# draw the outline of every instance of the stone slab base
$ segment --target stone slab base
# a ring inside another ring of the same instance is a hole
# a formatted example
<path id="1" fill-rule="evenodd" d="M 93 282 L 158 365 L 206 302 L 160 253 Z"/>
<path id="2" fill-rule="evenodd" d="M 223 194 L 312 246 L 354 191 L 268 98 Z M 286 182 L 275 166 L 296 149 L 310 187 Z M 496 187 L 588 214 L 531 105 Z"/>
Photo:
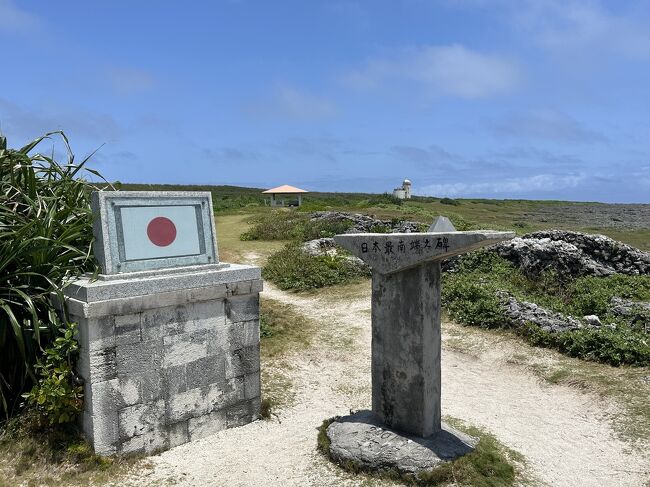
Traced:
<path id="1" fill-rule="evenodd" d="M 403 474 L 414 474 L 431 469 L 473 451 L 478 439 L 458 431 L 443 423 L 441 432 L 425 438 L 401 433 L 387 427 L 370 411 L 361 411 L 351 415 L 339 418 L 330 424 L 327 430 L 327 435 L 330 441 L 330 454 L 333 460 L 339 462 L 351 461 L 367 470 L 396 470 Z"/>
<path id="2" fill-rule="evenodd" d="M 227 428 L 244 425 L 258 418 L 261 401 L 259 346 L 259 294 L 263 287 L 259 268 L 232 264 L 226 267 L 211 267 L 202 271 L 157 273 L 143 277 L 139 274 L 114 280 L 92 281 L 86 278 L 75 281 L 66 290 L 66 303 L 71 320 L 78 323 L 79 357 L 76 370 L 84 383 L 84 408 L 81 427 L 97 454 L 104 455 L 157 452 L 212 434 Z"/>

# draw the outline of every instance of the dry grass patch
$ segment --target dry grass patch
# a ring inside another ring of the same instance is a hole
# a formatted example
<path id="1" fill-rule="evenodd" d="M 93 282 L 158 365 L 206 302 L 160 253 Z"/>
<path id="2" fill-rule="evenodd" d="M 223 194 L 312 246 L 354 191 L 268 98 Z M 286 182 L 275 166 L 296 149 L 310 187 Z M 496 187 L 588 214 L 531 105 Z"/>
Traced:
<path id="1" fill-rule="evenodd" d="M 262 296 L 260 303 L 260 329 L 261 341 L 260 345 L 262 388 L 262 416 L 268 418 L 272 416 L 276 410 L 289 406 L 294 403 L 295 393 L 291 376 L 292 366 L 289 359 L 291 355 L 307 348 L 311 345 L 316 328 L 314 323 L 298 312 L 290 305 Z"/>
<path id="2" fill-rule="evenodd" d="M 26 412 L 5 424 L 0 431 L 0 486 L 56 486 L 60 485 L 73 486 L 99 485 L 110 481 L 119 483 L 119 479 L 126 475 L 131 467 L 138 462 L 138 469 L 150 467 L 147 463 L 140 462 L 143 456 L 113 457 L 104 457 L 94 454 L 92 448 L 84 439 L 79 431 L 73 425 L 64 425 L 50 428 L 38 426 L 35 415 Z"/>
<path id="3" fill-rule="evenodd" d="M 224 262 L 233 262 L 240 263 L 245 262 L 263 266 L 268 256 L 281 249 L 288 242 L 284 241 L 240 241 L 240 235 L 248 230 L 251 225 L 249 221 L 253 215 L 247 214 L 236 214 L 232 215 L 217 215 L 215 218 L 220 260 Z"/>
<path id="4" fill-rule="evenodd" d="M 339 304 L 341 300 L 352 301 L 369 299 L 371 295 L 371 286 L 369 278 L 351 283 L 341 284 L 325 288 L 307 291 L 301 294 L 307 296 L 317 296 L 326 303 L 334 305 Z"/>

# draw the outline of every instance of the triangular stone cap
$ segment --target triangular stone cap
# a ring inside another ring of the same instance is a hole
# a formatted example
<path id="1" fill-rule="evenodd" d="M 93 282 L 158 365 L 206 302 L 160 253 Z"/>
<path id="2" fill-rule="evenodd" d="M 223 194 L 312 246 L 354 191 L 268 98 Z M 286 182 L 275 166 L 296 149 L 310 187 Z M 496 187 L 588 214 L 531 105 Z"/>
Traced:
<path id="1" fill-rule="evenodd" d="M 343 234 L 333 237 L 336 243 L 361 259 L 375 271 L 384 274 L 388 274 L 411 268 L 426 262 L 440 260 L 513 238 L 516 233 L 483 230 L 473 231 L 406 233 L 393 233 L 389 234 L 377 233 Z"/>
<path id="2" fill-rule="evenodd" d="M 453 232 L 457 231 L 450 219 L 444 216 L 438 216 L 435 222 L 429 227 L 428 232 Z"/>

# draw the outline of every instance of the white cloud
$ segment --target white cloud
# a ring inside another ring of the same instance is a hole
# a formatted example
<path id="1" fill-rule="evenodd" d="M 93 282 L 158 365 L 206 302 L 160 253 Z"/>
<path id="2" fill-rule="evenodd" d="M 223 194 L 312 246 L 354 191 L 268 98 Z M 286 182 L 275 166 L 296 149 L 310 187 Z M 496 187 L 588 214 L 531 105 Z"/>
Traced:
<path id="1" fill-rule="evenodd" d="M 436 145 L 431 145 L 427 147 L 420 147 L 409 145 L 396 145 L 389 148 L 389 154 L 423 169 L 434 167 L 448 167 L 453 163 L 458 164 L 464 162 L 463 158 L 459 155 L 453 154 L 441 147 Z"/>
<path id="2" fill-rule="evenodd" d="M 0 98 L 0 120 L 2 124 L 0 129 L 14 137 L 24 138 L 30 140 L 50 131 L 63 130 L 69 135 L 73 135 L 106 141 L 116 139 L 123 131 L 113 117 L 107 114 L 86 111 L 69 107 L 49 109 L 41 107 L 37 110 L 24 107 Z"/>
<path id="3" fill-rule="evenodd" d="M 585 161 L 573 154 L 563 153 L 556 153 L 543 149 L 532 146 L 516 146 L 498 150 L 492 152 L 489 157 L 511 161 L 515 161 L 520 163 L 524 161 L 535 166 L 553 166 L 565 168 L 583 166 Z"/>
<path id="4" fill-rule="evenodd" d="M 281 156 L 289 154 L 295 157 L 297 155 L 301 159 L 305 158 L 310 159 L 320 159 L 325 160 L 331 163 L 336 163 L 340 154 L 351 151 L 346 141 L 337 138 L 326 136 L 310 137 L 294 136 L 288 138 L 275 146 L 275 148 Z"/>
<path id="5" fill-rule="evenodd" d="M 251 115 L 257 118 L 277 118 L 305 120 L 313 120 L 327 118 L 336 113 L 336 108 L 333 102 L 321 96 L 287 85 L 280 85 L 274 90 L 266 100 L 260 100 L 252 103 L 246 107 L 246 111 Z"/>
<path id="6" fill-rule="evenodd" d="M 508 59 L 498 55 L 482 53 L 470 50 L 459 44 L 447 46 L 427 46 L 402 50 L 397 55 L 383 59 L 371 59 L 359 70 L 346 74 L 344 80 L 354 86 L 362 88 L 380 85 L 395 80 L 405 80 L 420 84 L 430 95 L 448 95 L 466 98 L 480 98 L 509 93 L 517 87 L 521 78 L 519 70 L 515 63 Z"/>
<path id="7" fill-rule="evenodd" d="M 287 86 L 281 86 L 277 92 L 277 101 L 279 106 L 286 114 L 296 118 L 300 118 L 305 119 L 326 117 L 332 115 L 335 111 L 334 105 L 329 101 L 324 98 Z"/>
<path id="8" fill-rule="evenodd" d="M 532 138 L 563 142 L 604 142 L 608 139 L 601 133 L 587 128 L 570 116 L 562 112 L 554 110 L 533 110 L 528 112 L 518 113 L 512 113 L 499 120 L 487 120 L 486 123 L 489 129 L 501 136 Z"/>
<path id="9" fill-rule="evenodd" d="M 131 68 L 112 68 L 108 70 L 108 78 L 112 86 L 118 93 L 125 94 L 134 94 L 143 92 L 148 90 L 154 85 L 154 79 L 149 73 L 143 70 Z"/>
<path id="10" fill-rule="evenodd" d="M 608 52 L 633 58 L 645 59 L 650 57 L 650 29 L 648 29 L 648 12 L 640 9 L 614 13 L 606 9 L 601 2 L 593 0 L 551 0 L 542 2 L 527 0 L 513 10 L 513 17 L 516 25 L 526 33 L 532 32 L 541 45 L 559 54 L 575 55 L 577 50 L 583 52 L 590 57 Z"/>
<path id="11" fill-rule="evenodd" d="M 479 10 L 482 16 L 493 16 L 496 22 L 504 22 L 519 31 L 526 43 L 532 40 L 555 55 L 566 58 L 572 62 L 584 60 L 602 60 L 603 54 L 611 54 L 639 59 L 650 59 L 650 11 L 648 2 L 606 2 L 599 0 L 443 0 L 443 5 L 454 8 Z"/>
<path id="12" fill-rule="evenodd" d="M 36 16 L 25 10 L 21 9 L 15 5 L 13 1 L 9 0 L 0 0 L 0 32 L 28 32 L 40 28 L 42 24 L 41 20 Z"/>
<path id="13" fill-rule="evenodd" d="M 217 149 L 205 148 L 202 151 L 203 156 L 212 161 L 237 164 L 258 159 L 259 155 L 256 151 L 252 150 L 233 147 L 222 147 Z"/>
<path id="14" fill-rule="evenodd" d="M 416 189 L 417 194 L 424 195 L 447 196 L 489 196 L 499 194 L 525 194 L 534 191 L 554 192 L 558 190 L 576 187 L 587 178 L 584 174 L 565 175 L 545 174 L 540 174 L 532 176 L 480 182 L 460 183 L 447 183 L 433 184 Z"/>

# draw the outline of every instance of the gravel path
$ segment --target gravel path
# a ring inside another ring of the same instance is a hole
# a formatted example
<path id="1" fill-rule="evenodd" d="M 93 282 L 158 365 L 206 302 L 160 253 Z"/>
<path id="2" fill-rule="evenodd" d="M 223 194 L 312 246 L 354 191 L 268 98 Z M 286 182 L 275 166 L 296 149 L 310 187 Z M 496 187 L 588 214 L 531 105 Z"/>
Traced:
<path id="1" fill-rule="evenodd" d="M 345 474 L 323 459 L 316 450 L 316 429 L 325 418 L 348 413 L 350 409 L 368 408 L 370 399 L 370 292 L 361 297 L 335 301 L 330 298 L 297 296 L 277 290 L 266 283 L 262 299 L 270 298 L 290 304 L 299 312 L 319 322 L 319 336 L 309 350 L 296 354 L 289 359 L 296 395 L 295 404 L 283 410 L 272 421 L 260 421 L 175 448 L 146 460 L 153 466 L 130 477 L 128 485 L 239 486 L 313 486 L 364 485 L 364 479 Z M 627 444 L 616 438 L 606 417 L 612 407 L 595 397 L 566 386 L 542 384 L 524 368 L 505 362 L 510 351 L 500 349 L 497 336 L 489 349 L 477 356 L 453 351 L 444 345 L 448 333 L 443 332 L 443 414 L 459 418 L 492 432 L 505 444 L 523 454 L 528 459 L 528 469 L 539 485 L 564 486 L 642 486 L 650 477 L 650 457 L 630 452 Z M 331 346 L 341 334 L 352 338 L 352 348 Z"/>

